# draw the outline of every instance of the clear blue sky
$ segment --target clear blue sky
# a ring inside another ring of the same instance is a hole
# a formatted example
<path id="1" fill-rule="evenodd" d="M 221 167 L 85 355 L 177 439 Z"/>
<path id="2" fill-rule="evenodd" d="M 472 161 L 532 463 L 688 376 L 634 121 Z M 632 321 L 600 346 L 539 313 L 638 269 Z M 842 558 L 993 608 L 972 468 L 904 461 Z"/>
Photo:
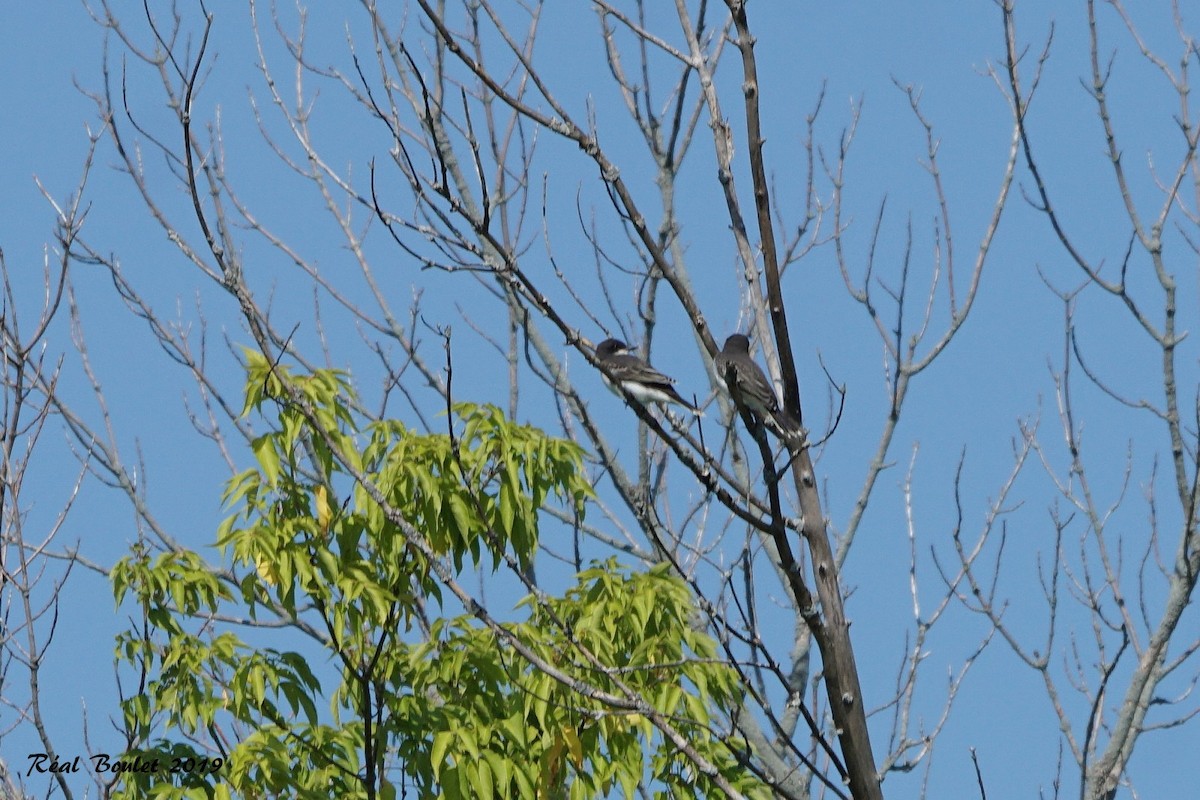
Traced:
<path id="1" fill-rule="evenodd" d="M 825 106 L 816 134 L 831 155 L 854 102 L 864 107 L 847 178 L 848 207 L 854 219 L 851 262 L 864 263 L 874 213 L 887 196 L 879 269 L 885 282 L 894 279 L 907 221 L 913 222 L 915 263 L 929 264 L 935 206 L 923 160 L 924 136 L 892 80 L 922 87 L 924 113 L 935 125 L 961 269 L 972 260 L 997 190 L 1010 130 L 1004 99 L 984 71 L 1003 54 L 999 13 L 992 3 L 941 1 L 918 5 L 795 3 L 791 12 L 753 3 L 771 167 L 784 213 L 796 212 L 804 118 L 825 81 Z M 918 441 L 914 488 L 923 607 L 933 608 L 942 593 L 928 553 L 950 561 L 954 471 L 963 452 L 962 521 L 971 541 L 1007 474 L 1018 420 L 1040 417 L 1048 460 L 1065 472 L 1051 369 L 1063 366 L 1062 306 L 1039 277 L 1064 290 L 1082 284 L 1081 275 L 1015 188 L 984 276 L 979 305 L 950 350 L 915 385 L 904 422 L 845 574 L 866 699 L 888 696 L 911 620 L 901 483 Z M 80 4 L 58 0 L 0 5 L 0 240 L 27 329 L 39 309 L 43 258 L 53 259 L 53 209 L 36 187 L 37 178 L 55 200 L 64 203 L 78 182 L 88 133 L 99 125 L 86 91 L 99 91 L 103 38 Z M 147 499 L 173 535 L 194 548 L 213 541 L 227 467 L 188 425 L 196 388 L 120 303 L 105 272 L 79 265 L 72 272 L 86 337 L 127 460 L 142 448 Z M 818 464 L 834 529 L 846 522 L 883 422 L 882 352 L 870 321 L 846 296 L 828 248 L 793 269 L 787 283 L 792 330 L 810 421 L 826 412 L 820 360 L 849 391 L 843 424 Z M 1036 143 L 1071 232 L 1094 260 L 1118 264 L 1129 239 L 1095 114 L 1080 81 L 1089 70 L 1082 3 L 1025 3 L 1020 34 L 1031 46 L 1026 75 L 1053 19 L 1056 45 L 1031 116 Z M 976 797 L 968 750 L 976 748 L 990 797 L 1034 797 L 1053 782 L 1059 733 L 1040 680 L 997 641 L 973 668 L 934 754 L 930 797 Z M 243 10 L 217 4 L 213 70 L 200 101 L 206 121 L 220 105 L 231 171 L 248 201 L 329 273 L 353 269 L 315 198 L 273 160 L 254 130 L 247 95 L 266 100 Z M 86 192 L 88 241 L 113 254 L 162 313 L 198 330 L 202 302 L 217 373 L 236 398 L 238 375 L 220 337 L 247 343 L 230 302 L 184 261 L 150 220 L 106 144 L 100 148 Z M 94 747 L 104 750 L 116 701 L 111 665 L 113 622 L 111 592 L 98 576 L 78 568 L 70 579 L 42 683 L 49 728 L 62 753 L 81 753 L 85 706 Z M 1139 559 L 1148 528 L 1148 489 L 1168 498 L 1169 453 L 1163 432 L 1146 413 L 1122 408 L 1081 382 L 1077 394 L 1093 488 L 1104 507 L 1118 500 L 1130 465 L 1125 502 L 1111 524 L 1127 533 L 1127 560 Z M 1159 197 L 1145 165 L 1171 170 L 1182 149 L 1171 118 L 1179 110 L 1160 77 L 1141 60 L 1114 15 L 1104 8 L 1105 47 L 1117 49 L 1112 96 L 1137 203 L 1154 210 Z M 1009 550 L 1000 592 L 1012 601 L 1007 619 L 1032 643 L 1045 634 L 1035 560 L 1051 553 L 1053 488 L 1036 458 L 1021 477 L 1009 505 Z M 680 199 L 694 279 L 718 341 L 738 325 L 735 254 L 709 169 L 685 177 L 696 190 Z M 1116 301 L 1093 290 L 1079 299 L 1080 345 L 1090 363 L 1125 396 L 1159 401 L 1155 354 Z M 504 403 L 503 375 L 462 320 L 461 306 L 483 296 L 438 276 L 398 269 L 391 277 L 400 309 L 415 285 L 426 286 L 426 318 L 455 326 L 463 374 L 478 375 L 457 388 L 472 401 Z M 56 542 L 108 565 L 137 537 L 132 515 L 122 498 L 87 478 Z M 559 35 L 556 7 L 543 25 L 542 63 L 575 112 L 591 97 L 603 114 L 616 106 L 596 56 L 594 23 L 575 38 Z M 542 135 L 549 172 L 556 258 L 591 272 L 591 256 L 574 226 L 576 188 L 594 177 L 575 151 Z M 24 489 L 28 528 L 47 530 L 70 494 L 79 467 L 59 426 L 49 426 Z M 1191 780 L 1179 766 L 1200 742 L 1193 725 L 1142 737 L 1130 772 L 1143 798 L 1186 797 Z M 986 629 L 958 606 L 927 649 L 923 713 L 938 715 L 947 669 L 955 671 Z M 328 86 L 315 103 L 317 133 L 361 177 L 368 157 L 385 149 L 375 128 L 360 130 Z M 250 252 L 286 315 L 311 320 L 311 287 L 292 284 L 281 256 L 261 248 Z M 694 392 L 704 386 L 703 366 L 686 337 L 661 336 L 654 358 Z M 64 323 L 48 335 L 49 352 L 66 355 L 64 382 L 89 420 L 100 420 Z M 1179 279 L 1181 331 L 1197 322 L 1195 258 L 1175 239 L 1168 255 Z M 29 730 L 0 707 L 0 755 L 21 772 L 33 747 Z M 1166 2 L 1138 12 L 1149 42 L 1175 64 L 1179 53 Z M 144 71 L 129 78 L 131 103 L 146 124 L 172 130 Z M 333 330 L 333 365 L 370 374 L 370 362 L 353 329 Z M 345 62 L 341 22 L 314 19 L 315 59 Z M 1196 341 L 1183 344 L 1180 381 L 1190 404 L 1197 381 Z M 1165 501 L 1159 511 L 1165 559 L 1172 558 L 1179 510 Z M 884 787 L 889 797 L 915 797 L 921 776 L 891 775 Z M 523 422 L 549 418 L 545 401 L 532 391 L 521 408 Z M 633 427 L 617 400 L 597 390 L 589 401 Z M 744 141 L 735 90 L 724 95 L 739 145 Z M 161 188 L 173 214 L 186 221 L 186 198 Z M 692 159 L 712 160 L 703 124 Z M 719 79 L 734 89 L 740 73 L 730 57 Z M 1130 279 L 1146 298 L 1155 297 L 1144 271 Z M 622 285 L 617 295 L 633 314 L 633 290 Z M 1067 769 L 1064 796 L 1077 792 L 1075 770 Z M 138 31 L 141 5 L 124 4 Z M 530 260 L 545 250 L 531 232 Z M 307 346 L 315 341 L 311 325 L 297 334 Z M 271 54 L 281 71 L 288 69 L 275 42 Z M 245 452 L 233 454 L 239 468 L 250 464 Z M 614 133 L 614 153 L 628 150 Z"/>

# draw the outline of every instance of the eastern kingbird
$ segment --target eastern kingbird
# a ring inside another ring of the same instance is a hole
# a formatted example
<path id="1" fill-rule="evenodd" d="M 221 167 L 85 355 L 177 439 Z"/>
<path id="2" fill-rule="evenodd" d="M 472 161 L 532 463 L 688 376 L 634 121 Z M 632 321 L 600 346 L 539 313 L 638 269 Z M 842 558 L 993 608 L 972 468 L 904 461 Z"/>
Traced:
<path id="1" fill-rule="evenodd" d="M 774 389 L 762 370 L 749 354 L 749 338 L 739 333 L 728 337 L 721 352 L 714 358 L 714 366 L 718 376 L 725 384 L 734 402 L 740 407 L 747 409 L 782 438 L 793 438 L 803 434 L 803 427 L 789 412 L 781 407 Z"/>
<path id="2" fill-rule="evenodd" d="M 637 356 L 632 354 L 624 342 L 611 338 L 603 341 L 596 348 L 596 357 L 605 368 L 602 372 L 603 381 L 615 394 L 621 395 L 614 381 L 629 394 L 643 403 L 678 403 L 698 415 L 702 413 L 693 405 L 680 396 L 673 386 L 674 380 L 658 371 Z"/>

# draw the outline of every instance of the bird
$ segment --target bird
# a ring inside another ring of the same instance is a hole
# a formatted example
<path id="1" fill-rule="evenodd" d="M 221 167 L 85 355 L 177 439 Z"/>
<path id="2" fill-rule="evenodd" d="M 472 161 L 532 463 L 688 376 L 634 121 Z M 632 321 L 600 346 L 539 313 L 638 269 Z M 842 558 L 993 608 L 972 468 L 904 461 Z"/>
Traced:
<path id="1" fill-rule="evenodd" d="M 722 349 L 714 359 L 715 370 L 737 405 L 751 412 L 782 438 L 789 439 L 803 435 L 802 425 L 794 416 L 780 405 L 774 388 L 762 370 L 749 353 L 749 337 L 736 332 L 727 338 Z"/>
<path id="2" fill-rule="evenodd" d="M 703 414 L 698 408 L 684 399 L 673 387 L 674 380 L 658 371 L 641 358 L 631 353 L 627 344 L 620 340 L 608 338 L 595 347 L 596 357 L 604 368 L 602 377 L 606 385 L 616 394 L 622 395 L 616 384 L 627 393 L 643 403 L 676 403 L 699 415 Z"/>

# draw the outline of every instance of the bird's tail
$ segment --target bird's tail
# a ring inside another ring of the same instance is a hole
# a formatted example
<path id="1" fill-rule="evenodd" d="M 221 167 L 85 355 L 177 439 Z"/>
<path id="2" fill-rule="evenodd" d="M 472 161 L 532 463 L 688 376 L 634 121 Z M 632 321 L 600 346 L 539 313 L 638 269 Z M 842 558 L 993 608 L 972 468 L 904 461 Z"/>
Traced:
<path id="1" fill-rule="evenodd" d="M 800 421 L 785 409 L 780 408 L 771 415 L 771 421 L 777 435 L 786 440 L 802 440 L 805 435 L 805 431 Z"/>

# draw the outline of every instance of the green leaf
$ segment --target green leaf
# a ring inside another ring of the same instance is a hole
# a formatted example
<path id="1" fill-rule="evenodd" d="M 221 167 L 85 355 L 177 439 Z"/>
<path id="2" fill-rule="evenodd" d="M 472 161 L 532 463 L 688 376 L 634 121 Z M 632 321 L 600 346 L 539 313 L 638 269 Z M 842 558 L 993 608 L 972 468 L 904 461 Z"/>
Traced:
<path id="1" fill-rule="evenodd" d="M 430 762 L 432 766 L 434 779 L 439 779 L 441 775 L 442 770 L 446 765 L 446 753 L 450 745 L 454 740 L 455 736 L 452 731 L 440 731 L 434 735 L 430 755 Z"/>
<path id="2" fill-rule="evenodd" d="M 516 501 L 512 494 L 509 484 L 502 484 L 499 496 L 499 512 L 502 532 L 506 537 L 511 535 L 517 511 L 516 506 Z"/>
<path id="3" fill-rule="evenodd" d="M 476 797 L 482 800 L 492 800 L 494 793 L 494 785 L 491 770 L 486 759 L 473 761 L 468 768 L 468 776 Z"/>
<path id="4" fill-rule="evenodd" d="M 265 434 L 252 440 L 251 447 L 260 468 L 265 475 L 269 486 L 276 486 L 279 480 L 281 465 L 278 454 L 275 449 L 275 434 Z"/>

